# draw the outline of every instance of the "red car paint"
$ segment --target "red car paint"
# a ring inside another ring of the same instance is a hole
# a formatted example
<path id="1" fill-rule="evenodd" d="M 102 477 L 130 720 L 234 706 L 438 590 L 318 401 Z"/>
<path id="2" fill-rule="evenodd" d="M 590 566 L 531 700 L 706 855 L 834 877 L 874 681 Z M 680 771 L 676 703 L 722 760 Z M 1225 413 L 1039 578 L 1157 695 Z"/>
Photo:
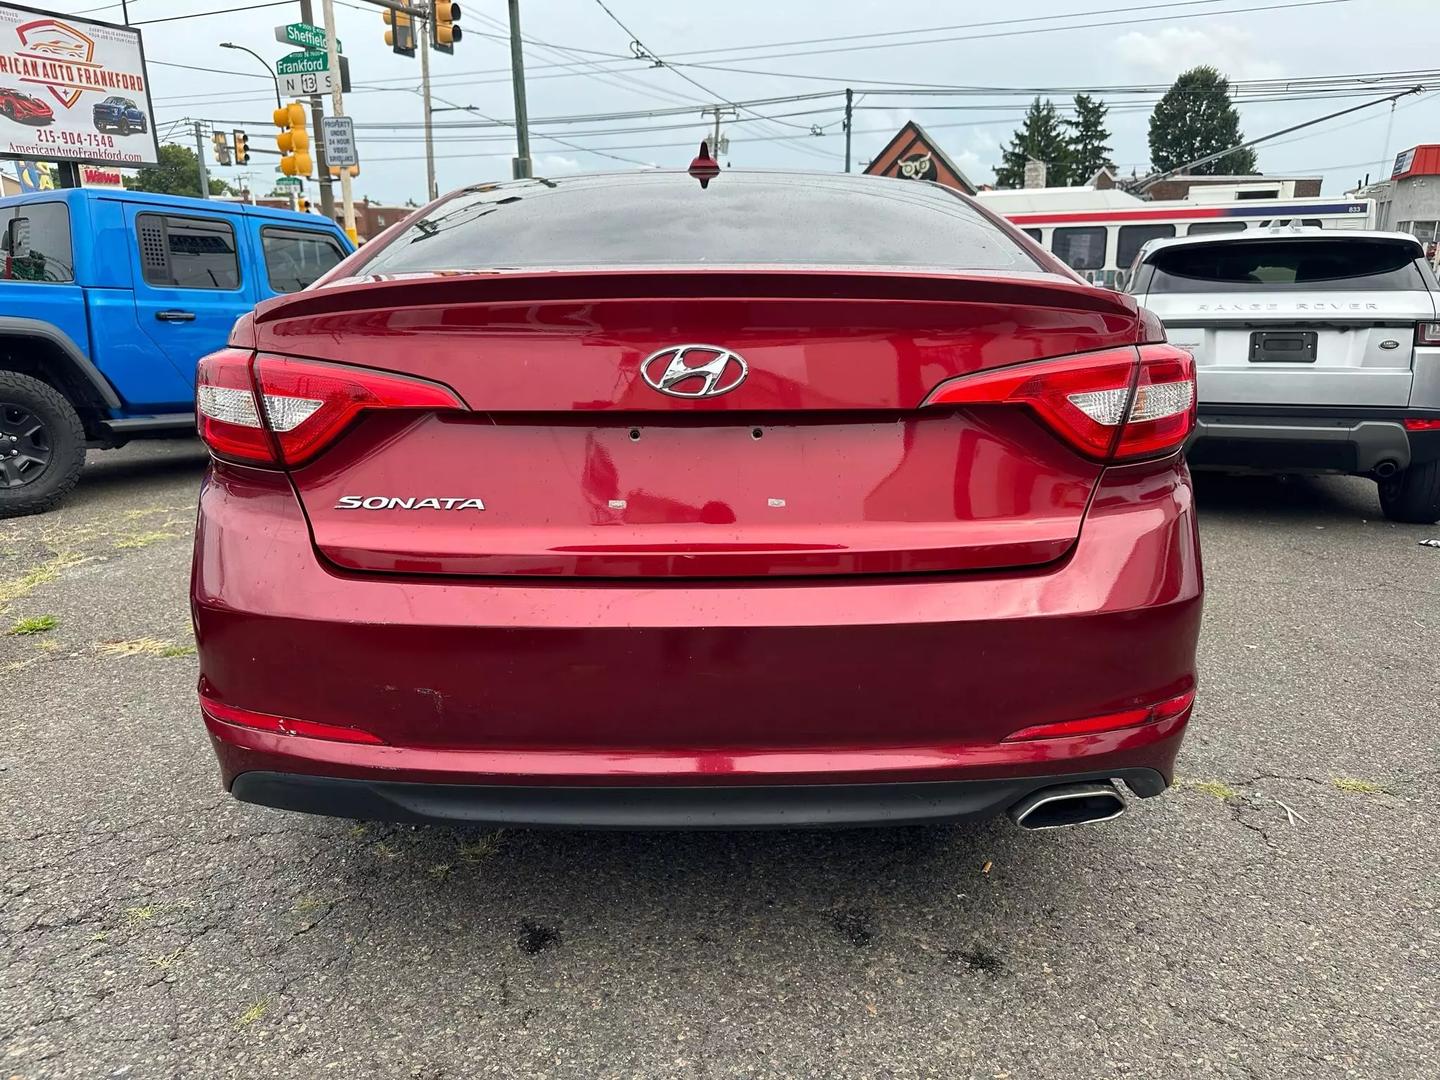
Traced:
<path id="1" fill-rule="evenodd" d="M 1202 587 L 1191 488 L 1178 448 L 1194 417 L 1183 401 L 1157 422 L 1088 426 L 1066 395 L 1111 393 L 1138 410 L 1194 374 L 1130 298 L 1084 286 L 981 211 L 964 212 L 1031 263 L 1032 270 L 656 267 L 385 274 L 385 249 L 355 256 L 318 288 L 264 304 L 201 369 L 202 433 L 217 456 L 201 495 L 192 586 L 204 712 L 228 788 L 248 774 L 448 785 L 603 787 L 762 786 L 984 781 L 1153 772 L 1163 788 L 1190 714 Z M 729 392 L 694 398 L 666 396 L 641 374 L 650 354 L 689 342 L 741 354 L 749 374 Z M 234 421 L 236 410 L 269 411 L 275 433 Z M 314 410 L 289 433 L 278 419 L 296 402 Z M 700 199 L 748 182 L 723 173 Z M 444 219 L 445 201 L 411 220 Z"/>
<path id="2" fill-rule="evenodd" d="M 53 110 L 45 102 L 14 89 L 0 88 L 0 115 L 19 122 L 43 126 L 53 121 Z"/>

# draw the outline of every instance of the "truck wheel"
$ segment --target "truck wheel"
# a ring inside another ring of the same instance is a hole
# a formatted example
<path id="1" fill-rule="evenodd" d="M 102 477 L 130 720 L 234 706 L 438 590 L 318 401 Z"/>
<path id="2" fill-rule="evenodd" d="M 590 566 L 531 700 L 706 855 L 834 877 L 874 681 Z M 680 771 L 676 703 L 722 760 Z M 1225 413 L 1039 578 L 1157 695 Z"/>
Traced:
<path id="1" fill-rule="evenodd" d="M 1382 509 L 1387 519 L 1397 522 L 1419 524 L 1433 524 L 1440 520 L 1440 460 L 1411 466 L 1395 476 L 1379 482 L 1379 493 Z"/>
<path id="2" fill-rule="evenodd" d="M 85 459 L 85 434 L 79 418 L 69 401 L 50 385 L 29 376 L 0 371 L 0 518 L 37 513 L 52 508 L 76 485 Z"/>
<path id="3" fill-rule="evenodd" d="M 130 129 L 128 120 L 122 118 L 117 129 L 120 135 L 124 136 L 130 134 Z"/>

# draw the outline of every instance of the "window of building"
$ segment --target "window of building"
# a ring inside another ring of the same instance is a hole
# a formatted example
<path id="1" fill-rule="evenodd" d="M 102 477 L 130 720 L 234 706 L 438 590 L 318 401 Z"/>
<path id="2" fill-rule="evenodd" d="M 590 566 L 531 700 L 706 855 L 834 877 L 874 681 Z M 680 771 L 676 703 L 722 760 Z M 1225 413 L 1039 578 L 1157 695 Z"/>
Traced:
<path id="1" fill-rule="evenodd" d="M 282 293 L 298 291 L 307 287 L 332 268 L 345 256 L 334 237 L 319 232 L 265 226 L 262 230 L 261 237 L 268 282 L 273 290 Z"/>
<path id="2" fill-rule="evenodd" d="M 240 286 L 240 271 L 234 230 L 229 223 L 215 219 L 172 216 L 146 213 L 138 215 L 136 220 L 141 252 L 143 276 L 148 284 L 165 287 L 220 290 L 233 290 Z"/>
<path id="3" fill-rule="evenodd" d="M 66 283 L 74 280 L 68 208 L 61 202 L 41 202 L 18 205 L 0 212 L 0 220 L 5 224 L 0 238 L 0 252 L 4 256 L 0 276 L 7 280 L 53 283 Z"/>
<path id="4" fill-rule="evenodd" d="M 1091 270 L 1103 268 L 1106 262 L 1107 228 L 1103 226 L 1056 228 L 1053 233 L 1051 247 L 1054 254 L 1075 270 Z"/>
<path id="5" fill-rule="evenodd" d="M 1176 236 L 1176 227 L 1172 224 L 1144 224 L 1121 226 L 1118 231 L 1116 264 L 1123 267 L 1129 267 L 1145 243 L 1152 239 L 1169 238 Z"/>

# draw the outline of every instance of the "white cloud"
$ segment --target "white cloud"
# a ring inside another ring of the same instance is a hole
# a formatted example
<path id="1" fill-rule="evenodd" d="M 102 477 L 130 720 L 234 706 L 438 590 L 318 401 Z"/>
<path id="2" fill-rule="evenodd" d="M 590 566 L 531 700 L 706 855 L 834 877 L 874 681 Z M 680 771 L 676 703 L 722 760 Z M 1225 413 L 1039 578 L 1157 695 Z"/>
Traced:
<path id="1" fill-rule="evenodd" d="M 536 157 L 532 170 L 541 175 L 562 174 L 586 171 L 578 160 L 558 154 L 541 154 Z"/>
<path id="2" fill-rule="evenodd" d="M 1170 26 L 1154 32 L 1131 31 L 1116 39 L 1112 47 L 1122 62 L 1168 79 L 1196 66 L 1211 65 L 1231 79 L 1274 78 L 1285 74 L 1285 69 L 1269 57 L 1270 49 L 1258 45 L 1253 35 L 1239 27 L 1221 25 L 1205 28 Z"/>

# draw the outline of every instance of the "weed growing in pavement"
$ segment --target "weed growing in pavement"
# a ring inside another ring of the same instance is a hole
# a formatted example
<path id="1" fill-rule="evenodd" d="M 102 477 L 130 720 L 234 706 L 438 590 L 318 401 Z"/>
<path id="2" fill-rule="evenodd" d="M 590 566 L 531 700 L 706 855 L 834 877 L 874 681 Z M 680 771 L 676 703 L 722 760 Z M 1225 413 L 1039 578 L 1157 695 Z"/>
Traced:
<path id="1" fill-rule="evenodd" d="M 25 636 L 41 634 L 55 629 L 58 624 L 58 620 L 55 616 L 47 614 L 18 619 L 8 632 L 12 636 Z"/>
<path id="2" fill-rule="evenodd" d="M 248 1007 L 241 1015 L 237 1022 L 237 1027 L 246 1027 L 261 1019 L 268 1012 L 269 1002 L 265 998 Z"/>
<path id="3" fill-rule="evenodd" d="M 1351 793 L 1372 794 L 1381 794 L 1384 789 L 1378 784 L 1362 779 L 1346 777 L 1337 777 L 1332 780 L 1333 786 L 1342 791 Z"/>
<path id="4" fill-rule="evenodd" d="M 1179 786 L 1191 789 L 1223 801 L 1228 801 L 1238 798 L 1238 792 L 1221 782 L 1214 780 L 1195 781 L 1191 780 L 1178 781 Z"/>

